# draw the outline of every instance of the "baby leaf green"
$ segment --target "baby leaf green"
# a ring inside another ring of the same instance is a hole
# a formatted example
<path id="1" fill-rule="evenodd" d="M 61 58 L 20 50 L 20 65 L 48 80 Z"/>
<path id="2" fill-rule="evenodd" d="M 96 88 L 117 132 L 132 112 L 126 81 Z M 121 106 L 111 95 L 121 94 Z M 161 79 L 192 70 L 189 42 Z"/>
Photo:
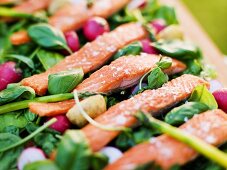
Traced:
<path id="1" fill-rule="evenodd" d="M 48 80 L 48 90 L 50 94 L 58 94 L 70 92 L 80 83 L 83 79 L 84 74 L 82 68 L 77 68 L 77 69 L 65 71 L 54 74 L 49 75 Z"/>

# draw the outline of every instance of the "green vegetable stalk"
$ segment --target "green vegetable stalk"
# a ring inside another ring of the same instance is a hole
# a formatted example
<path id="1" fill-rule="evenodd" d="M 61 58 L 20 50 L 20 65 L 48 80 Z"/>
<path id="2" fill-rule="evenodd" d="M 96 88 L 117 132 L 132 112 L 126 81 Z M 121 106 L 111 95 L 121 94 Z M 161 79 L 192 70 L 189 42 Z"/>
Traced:
<path id="1" fill-rule="evenodd" d="M 1 114 L 22 109 L 28 108 L 29 103 L 34 102 L 42 102 L 46 103 L 53 102 L 57 102 L 66 100 L 71 99 L 73 98 L 73 94 L 71 93 L 67 93 L 63 94 L 60 94 L 47 96 L 34 98 L 35 99 L 21 101 L 7 104 L 5 105 L 0 106 L 0 114 Z"/>
<path id="2" fill-rule="evenodd" d="M 181 130 L 166 123 L 161 121 L 154 118 L 148 114 L 139 113 L 137 116 L 140 117 L 142 116 L 146 118 L 144 119 L 148 119 L 149 123 L 152 124 L 153 127 L 166 134 L 184 143 L 192 148 L 201 154 L 213 161 L 216 162 L 224 167 L 227 167 L 227 154 L 226 154 L 215 147 L 206 143 L 200 139 Z"/>

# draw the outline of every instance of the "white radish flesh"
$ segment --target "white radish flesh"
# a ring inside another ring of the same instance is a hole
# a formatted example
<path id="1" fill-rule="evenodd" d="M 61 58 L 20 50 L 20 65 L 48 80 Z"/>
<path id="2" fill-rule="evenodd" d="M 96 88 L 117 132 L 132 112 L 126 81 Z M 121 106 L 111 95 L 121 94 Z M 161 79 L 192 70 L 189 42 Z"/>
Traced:
<path id="1" fill-rule="evenodd" d="M 107 156 L 109 159 L 109 163 L 113 163 L 114 162 L 122 156 L 123 154 L 120 150 L 114 147 L 111 147 L 107 146 L 109 147 L 104 147 L 104 148 L 100 150 L 100 152 Z"/>
<path id="2" fill-rule="evenodd" d="M 23 170 L 23 168 L 24 168 L 26 164 L 37 161 L 44 160 L 46 159 L 44 152 L 40 149 L 39 148 L 31 147 L 30 148 L 26 148 L 25 151 L 24 149 L 20 156 L 18 160 L 18 168 L 19 170 Z"/>

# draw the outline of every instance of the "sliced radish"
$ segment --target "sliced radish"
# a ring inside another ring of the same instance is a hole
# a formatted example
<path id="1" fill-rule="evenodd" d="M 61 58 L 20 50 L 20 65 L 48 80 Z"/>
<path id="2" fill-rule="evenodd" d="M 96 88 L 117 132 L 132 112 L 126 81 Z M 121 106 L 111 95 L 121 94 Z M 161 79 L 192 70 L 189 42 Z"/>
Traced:
<path id="1" fill-rule="evenodd" d="M 67 44 L 72 51 L 73 52 L 75 52 L 79 50 L 80 46 L 79 38 L 78 37 L 76 32 L 74 31 L 71 31 L 67 32 L 64 34 L 67 42 Z"/>
<path id="2" fill-rule="evenodd" d="M 18 160 L 18 165 L 17 165 L 19 170 L 23 170 L 23 168 L 24 168 L 26 164 L 37 161 L 44 160 L 46 159 L 44 152 L 40 149 L 39 148 L 31 147 L 30 148 L 26 148 L 25 151 L 24 149 L 20 156 Z"/>
<path id="3" fill-rule="evenodd" d="M 108 147 L 104 147 L 104 148 L 100 150 L 100 152 L 107 156 L 109 159 L 109 163 L 112 163 L 121 157 L 123 154 L 120 150 L 114 147 L 106 146 Z"/>
<path id="4" fill-rule="evenodd" d="M 128 4 L 127 8 L 130 10 L 137 9 L 138 8 L 142 9 L 143 8 L 147 5 L 147 0 L 133 0 Z"/>
<path id="5" fill-rule="evenodd" d="M 165 20 L 161 19 L 156 19 L 154 20 L 150 23 L 153 28 L 154 28 L 156 33 L 158 33 L 163 30 L 166 26 L 166 24 Z"/>
<path id="6" fill-rule="evenodd" d="M 83 28 L 83 32 L 85 37 L 90 41 L 92 41 L 96 39 L 96 38 L 106 32 L 109 32 L 110 29 L 109 28 L 108 22 L 103 18 L 99 17 L 94 17 L 90 19 L 85 23 L 85 24 Z"/>
<path id="7" fill-rule="evenodd" d="M 213 94 L 218 104 L 218 107 L 223 110 L 223 111 L 227 113 L 227 88 L 224 88 L 217 90 L 213 92 Z"/>
<path id="8" fill-rule="evenodd" d="M 142 51 L 149 54 L 158 54 L 158 52 L 154 47 L 150 45 L 151 43 L 152 42 L 148 39 L 145 39 L 140 41 L 142 45 Z"/>
<path id="9" fill-rule="evenodd" d="M 8 84 L 12 83 L 16 83 L 20 81 L 22 77 L 21 71 L 20 69 L 16 69 L 16 63 L 11 61 L 9 62 L 5 62 L 5 63 L 0 65 L 0 91 L 6 88 Z"/>
<path id="10" fill-rule="evenodd" d="M 54 116 L 57 120 L 58 121 L 54 123 L 50 126 L 49 127 L 53 129 L 62 133 L 66 132 L 64 131 L 68 129 L 69 129 L 69 128 L 71 124 L 67 117 L 65 116 L 67 115 L 56 115 L 58 116 Z M 48 120 L 49 120 L 53 118 L 54 117 L 48 117 L 47 121 Z"/>

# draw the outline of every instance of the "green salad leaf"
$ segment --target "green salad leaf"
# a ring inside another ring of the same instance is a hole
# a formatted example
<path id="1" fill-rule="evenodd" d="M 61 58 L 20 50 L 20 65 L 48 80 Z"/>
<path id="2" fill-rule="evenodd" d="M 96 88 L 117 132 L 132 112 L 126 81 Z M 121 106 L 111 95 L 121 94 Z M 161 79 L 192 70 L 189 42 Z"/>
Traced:
<path id="1" fill-rule="evenodd" d="M 8 103 L 17 99 L 31 99 L 35 98 L 35 93 L 34 89 L 30 88 L 32 87 L 22 86 L 13 86 L 15 87 L 10 87 L 6 89 L 1 91 L 0 94 L 0 105 L 2 105 Z"/>
<path id="2" fill-rule="evenodd" d="M 194 60 L 190 60 L 186 61 L 187 69 L 182 73 L 187 74 L 189 74 L 198 75 L 196 76 L 200 75 L 200 74 L 202 70 L 202 65 L 199 60 L 195 59 Z"/>
<path id="3" fill-rule="evenodd" d="M 0 160 L 1 170 L 4 170 L 15 169 L 16 167 L 17 160 L 19 156 L 22 151 L 23 147 L 21 146 L 19 146 L 12 149 L 2 152 L 0 152 Z M 20 141 L 21 139 L 21 138 L 13 134 L 9 133 L 0 133 L 0 150 L 1 150 L 11 145 Z"/>
<path id="4" fill-rule="evenodd" d="M 115 60 L 120 57 L 122 56 L 131 55 L 136 55 L 140 54 L 140 53 L 142 50 L 142 46 L 140 42 L 134 42 L 130 44 L 121 49 L 113 56 L 113 60 Z"/>
<path id="5" fill-rule="evenodd" d="M 35 62 L 31 61 L 33 60 L 27 57 L 22 55 L 12 54 L 11 55 L 7 55 L 4 57 L 8 58 L 12 58 L 24 63 L 25 64 L 32 69 L 34 69 L 35 68 L 34 63 Z"/>
<path id="6" fill-rule="evenodd" d="M 9 112 L 11 113 L 7 113 L 0 115 L 0 131 L 2 131 L 9 126 L 13 125 L 14 126 L 18 128 L 23 128 L 27 125 L 28 121 L 24 116 L 24 115 L 19 112 L 19 115 L 18 112 Z"/>
<path id="7" fill-rule="evenodd" d="M 163 69 L 167 69 L 172 66 L 172 59 L 169 57 L 161 57 L 160 61 L 155 64 L 159 67 L 159 68 L 163 70 Z"/>
<path id="8" fill-rule="evenodd" d="M 90 165 L 91 155 L 92 154 L 88 141 L 87 141 L 85 136 L 81 131 L 75 130 L 67 130 L 58 146 L 56 158 L 55 157 L 55 162 L 60 169 L 75 170 L 88 170 Z"/>
<path id="9" fill-rule="evenodd" d="M 196 87 L 193 91 L 189 99 L 189 101 L 198 102 L 205 104 L 210 108 L 208 109 L 217 109 L 218 107 L 218 105 L 214 97 L 209 91 L 205 85 L 200 85 Z"/>
<path id="10" fill-rule="evenodd" d="M 160 87 L 165 83 L 168 81 L 168 75 L 164 73 L 161 69 L 162 68 L 157 67 L 155 68 L 151 71 L 149 76 L 148 77 L 148 85 L 149 89 L 156 89 Z"/>
<path id="11" fill-rule="evenodd" d="M 164 5 L 162 6 L 161 6 L 156 10 L 154 14 L 154 18 L 160 18 L 164 19 L 167 25 L 176 24 L 178 24 L 178 22 L 175 11 L 174 7 Z"/>
<path id="12" fill-rule="evenodd" d="M 28 33 L 32 40 L 42 47 L 50 49 L 64 49 L 71 53 L 73 53 L 72 52 L 69 47 L 68 47 L 64 36 L 62 32 L 59 30 L 47 24 L 41 23 L 30 26 L 28 29 Z"/>
<path id="13" fill-rule="evenodd" d="M 43 66 L 45 70 L 47 70 L 55 65 L 59 62 L 65 58 L 60 54 L 55 52 L 49 51 L 43 49 L 39 49 L 37 53 L 37 56 L 39 60 Z"/>
<path id="14" fill-rule="evenodd" d="M 50 94 L 58 94 L 70 92 L 83 80 L 84 73 L 82 68 L 77 68 L 77 69 L 66 71 L 58 72 L 60 73 L 50 74 L 48 77 L 48 90 Z"/>
<path id="15" fill-rule="evenodd" d="M 169 124 L 177 126 L 182 124 L 186 122 L 187 120 L 191 119 L 194 115 L 199 114 L 208 110 L 209 110 L 209 107 L 205 104 L 198 102 L 188 102 L 180 106 L 173 109 L 169 112 L 167 114 L 165 117 L 165 122 Z"/>
<path id="16" fill-rule="evenodd" d="M 92 170 L 99 170 L 104 169 L 104 168 L 108 163 L 108 157 L 101 153 L 97 152 L 98 153 L 94 153 L 91 158 L 91 164 Z"/>
<path id="17" fill-rule="evenodd" d="M 37 161 L 30 163 L 26 164 L 24 168 L 24 170 L 59 170 L 61 169 L 57 167 L 55 163 L 50 160 L 43 160 L 41 161 Z"/>
<path id="18" fill-rule="evenodd" d="M 178 40 L 165 40 L 167 41 L 160 40 L 162 41 L 154 42 L 152 45 L 163 54 L 171 57 L 176 58 L 180 60 L 193 59 L 200 58 L 201 56 L 201 54 L 199 48 L 195 45 L 189 42 Z"/>

